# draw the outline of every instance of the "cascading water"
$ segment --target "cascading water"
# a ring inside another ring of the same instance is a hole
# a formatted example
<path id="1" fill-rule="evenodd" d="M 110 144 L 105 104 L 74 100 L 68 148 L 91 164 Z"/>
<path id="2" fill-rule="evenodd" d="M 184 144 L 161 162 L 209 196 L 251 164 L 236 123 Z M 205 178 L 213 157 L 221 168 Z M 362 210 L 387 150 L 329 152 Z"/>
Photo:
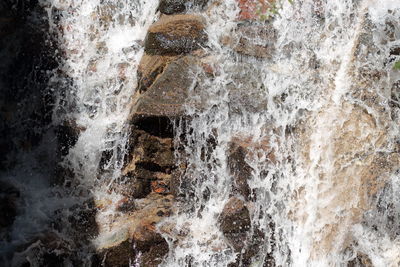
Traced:
<path id="1" fill-rule="evenodd" d="M 218 218 L 228 200 L 235 181 L 228 167 L 230 143 L 239 138 L 254 151 L 247 155 L 246 162 L 252 169 L 249 185 L 253 199 L 248 203 L 251 219 L 251 228 L 244 242 L 251 243 L 252 234 L 260 230 L 267 238 L 258 248 L 250 263 L 238 262 L 244 266 L 342 266 L 364 260 L 361 255 L 365 255 L 374 266 L 399 266 L 398 205 L 396 194 L 398 176 L 395 172 L 399 165 L 397 145 L 398 134 L 396 82 L 399 74 L 393 68 L 394 57 L 389 51 L 398 44 L 400 4 L 395 1 L 295 1 L 294 5 L 285 4 L 280 15 L 270 23 L 253 23 L 254 27 L 270 28 L 269 40 L 253 38 L 254 43 L 264 43 L 274 39 L 276 33 L 275 50 L 269 59 L 259 61 L 247 56 L 239 57 L 220 42 L 226 35 L 243 34 L 237 21 L 236 1 L 226 1 L 208 13 L 209 50 L 215 57 L 214 65 L 217 75 L 199 82 L 201 89 L 191 91 L 186 111 L 191 118 L 185 129 L 178 127 L 177 132 L 187 132 L 182 160 L 189 166 L 182 180 L 191 181 L 192 191 L 186 195 L 178 214 L 168 220 L 176 222 L 175 232 L 184 234 L 169 234 L 171 250 L 164 266 L 225 266 L 235 260 L 234 246 L 223 237 L 219 227 Z M 247 249 L 246 245 L 238 254 L 242 258 Z M 198 102 L 202 102 L 201 109 L 193 108 Z M 242 91 L 238 101 L 235 90 Z"/>
<path id="2" fill-rule="evenodd" d="M 156 1 L 65 1 L 50 1 L 44 0 L 39 2 L 36 12 L 48 22 L 49 40 L 58 46 L 54 52 L 58 65 L 57 69 L 46 72 L 49 77 L 48 90 L 54 99 L 52 118 L 48 131 L 38 148 L 29 153 L 21 152 L 21 156 L 17 156 L 19 164 L 11 172 L 7 172 L 4 180 L 16 186 L 26 203 L 21 203 L 20 211 L 13 225 L 11 240 L 4 242 L 5 254 L 33 241 L 26 249 L 14 254 L 11 259 L 4 254 L 4 265 L 18 266 L 27 261 L 33 266 L 50 266 L 45 257 L 39 253 L 41 244 L 54 237 L 50 233 L 55 232 L 67 241 L 68 246 L 76 242 L 78 262 L 70 256 L 63 262 L 67 266 L 90 264 L 92 248 L 85 249 L 96 235 L 96 222 L 90 220 L 94 202 L 106 196 L 113 201 L 118 200 L 119 196 L 107 194 L 108 186 L 120 173 L 124 160 L 128 132 L 125 126 L 129 112 L 129 105 L 137 84 L 136 77 L 137 67 L 143 52 L 143 42 L 148 28 L 155 19 Z M 57 146 L 54 134 L 61 125 L 61 131 L 68 129 L 60 134 L 61 144 L 62 162 L 57 163 Z M 58 171 L 53 176 L 52 169 L 55 164 L 59 165 Z M 82 227 L 80 220 L 89 220 Z M 98 225 L 103 225 L 100 213 Z M 43 158 L 42 153 L 47 153 L 47 158 Z M 23 172 L 31 174 L 25 178 Z M 82 237 L 73 236 L 75 232 Z"/>
<path id="3" fill-rule="evenodd" d="M 193 74 L 195 84 L 190 87 L 185 106 L 185 115 L 174 125 L 176 166 L 185 166 L 173 214 L 156 226 L 168 243 L 169 251 L 161 266 L 297 266 L 400 266 L 399 129 L 399 71 L 392 67 L 400 58 L 400 3 L 395 0 L 310 0 L 282 1 L 278 16 L 265 22 L 260 13 L 249 21 L 240 20 L 243 1 L 227 0 L 223 1 L 209 1 L 206 13 L 208 43 L 203 49 L 208 56 L 211 74 L 198 69 Z M 17 162 L 11 169 L 1 173 L 3 178 L 18 189 L 22 197 L 19 210 L 6 241 L 1 243 L 2 261 L 16 266 L 27 261 L 33 266 L 47 266 L 46 257 L 38 252 L 39 245 L 55 238 L 47 232 L 55 232 L 67 241 L 66 251 L 78 250 L 76 258 L 67 256 L 64 265 L 71 266 L 104 264 L 107 254 L 97 263 L 90 256 L 115 236 L 118 222 L 127 219 L 115 206 L 124 197 L 109 188 L 121 177 L 126 160 L 131 103 L 138 81 L 136 75 L 148 27 L 156 20 L 158 1 L 135 0 L 115 1 L 39 0 L 40 8 L 44 10 L 50 33 L 58 47 L 54 52 L 59 65 L 55 70 L 46 72 L 49 78 L 48 89 L 54 99 L 51 122 L 44 128 L 40 145 L 28 153 L 24 150 L 16 153 Z M 50 172 L 58 160 L 55 128 L 61 125 L 72 133 L 62 150 L 61 168 L 53 176 Z M 223 215 L 232 203 L 243 211 L 230 227 L 240 230 L 231 232 L 225 230 Z M 142 254 L 138 251 L 129 263 L 140 267 Z M 94 213 L 93 220 L 84 212 L 87 207 Z M 80 225 L 74 217 L 87 219 L 86 224 Z M 248 214 L 249 226 L 241 222 Z M 188 13 L 199 11 L 187 5 Z"/>

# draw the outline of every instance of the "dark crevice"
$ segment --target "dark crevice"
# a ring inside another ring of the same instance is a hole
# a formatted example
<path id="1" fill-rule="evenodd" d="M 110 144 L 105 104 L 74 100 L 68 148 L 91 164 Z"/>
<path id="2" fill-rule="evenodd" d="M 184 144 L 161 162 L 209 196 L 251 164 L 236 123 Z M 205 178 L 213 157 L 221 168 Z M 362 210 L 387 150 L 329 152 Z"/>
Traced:
<path id="1" fill-rule="evenodd" d="M 137 162 L 136 165 L 136 167 L 151 171 L 152 172 L 158 172 L 169 173 L 174 169 L 177 167 L 173 166 L 161 166 L 153 162 Z"/>
<path id="2" fill-rule="evenodd" d="M 162 138 L 173 138 L 174 136 L 173 131 L 173 127 L 171 119 L 167 117 L 154 117 L 156 116 L 150 117 L 151 116 L 142 118 L 136 120 L 134 124 L 137 129 L 142 130 L 154 136 L 156 136 Z"/>
<path id="3" fill-rule="evenodd" d="M 160 66 L 149 75 L 146 77 L 139 77 L 138 88 L 139 92 L 142 93 L 146 92 L 148 88 L 152 87 L 151 86 L 157 78 L 164 70 L 164 66 Z"/>

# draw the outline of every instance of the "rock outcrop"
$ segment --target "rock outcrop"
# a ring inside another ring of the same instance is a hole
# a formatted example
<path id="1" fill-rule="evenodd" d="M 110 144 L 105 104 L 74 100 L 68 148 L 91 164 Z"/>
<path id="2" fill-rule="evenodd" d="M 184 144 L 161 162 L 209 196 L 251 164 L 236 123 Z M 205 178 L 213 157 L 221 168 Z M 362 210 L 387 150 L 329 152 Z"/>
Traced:
<path id="1" fill-rule="evenodd" d="M 196 84 L 196 74 L 202 67 L 200 58 L 202 53 L 195 50 L 202 46 L 207 39 L 204 29 L 206 24 L 200 15 L 173 15 L 171 16 L 162 16 L 159 21 L 150 27 L 145 44 L 145 51 L 138 69 L 138 89 L 133 98 L 133 103 L 129 119 L 131 132 L 129 140 L 129 155 L 121 176 L 111 184 L 111 190 L 123 198 L 115 204 L 111 201 L 105 201 L 97 203 L 101 214 L 110 208 L 120 212 L 118 216 L 99 229 L 99 236 L 96 240 L 96 246 L 100 257 L 106 266 L 128 266 L 130 261 L 141 266 L 158 266 L 168 251 L 168 245 L 165 239 L 158 233 L 157 225 L 163 218 L 171 215 L 174 211 L 173 206 L 175 198 L 179 190 L 179 178 L 184 169 L 177 165 L 175 157 L 173 125 L 174 121 L 183 120 L 184 108 L 189 90 Z M 98 221 L 107 217 L 99 215 Z"/>
<path id="2" fill-rule="evenodd" d="M 163 57 L 155 56 L 160 61 L 150 67 L 157 67 L 153 71 L 146 69 L 143 74 L 139 73 L 140 81 L 140 89 L 135 96 L 136 100 L 131 117 L 133 121 L 139 120 L 143 117 L 163 117 L 176 118 L 183 115 L 183 106 L 188 95 L 188 90 L 195 85 L 193 75 L 197 72 L 198 64 L 198 59 L 191 55 L 188 55 L 180 57 L 176 57 L 173 61 L 171 57 L 167 59 Z M 142 62 L 146 63 L 147 60 L 155 60 L 146 56 Z"/>
<path id="3" fill-rule="evenodd" d="M 164 195 L 153 192 L 145 198 L 135 201 L 135 205 L 131 211 L 120 217 L 110 225 L 110 229 L 103 229 L 103 234 L 95 241 L 99 252 L 99 256 L 106 266 L 129 266 L 129 262 L 136 262 L 142 266 L 158 266 L 162 261 L 164 256 L 168 251 L 168 246 L 165 240 L 157 231 L 156 224 L 161 221 L 164 216 L 169 216 L 171 208 L 173 204 L 173 195 Z M 123 205 L 122 201 L 119 205 Z"/>
<path id="4" fill-rule="evenodd" d="M 169 15 L 175 14 L 182 13 L 191 9 L 202 9 L 207 5 L 208 1 L 209 0 L 160 0 L 159 6 L 158 9 L 161 13 Z"/>
<path id="5" fill-rule="evenodd" d="M 145 42 L 145 52 L 152 55 L 176 55 L 188 53 L 203 46 L 207 40 L 207 36 L 205 32 L 205 22 L 202 16 L 194 15 L 181 14 L 183 15 L 166 16 L 162 16 L 161 19 L 150 27 Z"/>

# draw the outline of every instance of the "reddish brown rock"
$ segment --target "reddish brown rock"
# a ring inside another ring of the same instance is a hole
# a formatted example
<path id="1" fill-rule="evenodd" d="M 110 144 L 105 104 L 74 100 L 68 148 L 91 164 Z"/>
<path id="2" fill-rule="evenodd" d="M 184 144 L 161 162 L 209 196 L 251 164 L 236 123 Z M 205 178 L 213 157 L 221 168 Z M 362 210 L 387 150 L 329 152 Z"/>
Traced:
<path id="1" fill-rule="evenodd" d="M 251 192 L 247 180 L 251 177 L 251 173 L 253 169 L 247 164 L 245 160 L 247 151 L 244 147 L 239 144 L 235 142 L 231 142 L 229 150 L 228 164 L 230 169 L 230 171 L 234 178 L 233 189 L 233 193 L 240 195 L 247 199 L 247 200 L 251 198 Z"/>
<path id="2" fill-rule="evenodd" d="M 164 257 L 168 252 L 169 248 L 168 244 L 164 239 L 163 241 L 151 247 L 147 252 L 143 253 L 140 259 L 140 261 L 142 264 L 142 266 L 151 267 L 156 267 L 163 262 Z"/>
<path id="3" fill-rule="evenodd" d="M 145 42 L 145 53 L 152 55 L 174 55 L 185 54 L 201 47 L 207 40 L 207 36 L 205 32 L 205 22 L 204 18 L 198 15 L 186 15 L 162 16 L 160 20 L 151 26 L 148 31 Z"/>
<path id="4" fill-rule="evenodd" d="M 150 135 L 144 131 L 139 130 L 134 132 L 133 137 L 131 141 L 131 145 L 133 149 L 130 156 L 132 159 L 136 159 L 136 164 L 139 164 L 145 168 L 149 168 L 155 171 L 160 171 L 165 169 L 174 165 L 173 142 L 172 138 L 162 138 Z M 158 166 L 150 166 L 153 164 Z"/>
<path id="5" fill-rule="evenodd" d="M 238 20 L 259 20 L 261 19 L 261 15 L 266 13 L 269 9 L 273 8 L 275 0 L 237 0 L 240 10 L 238 18 Z"/>
<path id="6" fill-rule="evenodd" d="M 232 246 L 236 252 L 240 252 L 244 248 L 246 244 L 247 236 L 251 226 L 251 222 L 249 212 L 243 200 L 233 197 L 228 200 L 219 218 L 220 228 L 224 235 Z"/>
<path id="7" fill-rule="evenodd" d="M 362 253 L 358 253 L 356 258 L 352 260 L 347 263 L 347 267 L 356 267 L 360 266 L 367 267 L 372 267 L 374 266 L 368 256 Z"/>
<path id="8" fill-rule="evenodd" d="M 273 236 L 266 237 L 263 231 L 255 227 L 251 230 L 251 221 L 249 211 L 245 203 L 241 198 L 231 197 L 226 204 L 219 218 L 220 224 L 221 222 L 220 228 L 223 233 L 233 248 L 238 254 L 235 261 L 229 264 L 228 267 L 250 266 L 254 257 L 259 256 L 265 256 L 260 254 L 266 242 L 271 241 L 273 248 Z M 274 266 L 274 260 L 270 252 L 268 253 L 264 260 L 264 266 Z M 274 225 L 270 225 L 272 232 L 274 229 Z"/>

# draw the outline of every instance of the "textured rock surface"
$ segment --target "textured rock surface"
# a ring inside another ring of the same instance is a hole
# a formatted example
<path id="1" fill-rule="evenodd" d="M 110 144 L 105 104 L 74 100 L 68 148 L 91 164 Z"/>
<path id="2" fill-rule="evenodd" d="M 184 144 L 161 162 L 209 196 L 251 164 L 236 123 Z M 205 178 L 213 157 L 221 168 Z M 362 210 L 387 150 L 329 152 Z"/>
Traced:
<path id="1" fill-rule="evenodd" d="M 267 139 L 253 141 L 251 136 L 245 135 L 240 135 L 233 138 L 230 143 L 229 150 L 228 163 L 230 171 L 234 178 L 234 181 L 232 191 L 233 195 L 239 195 L 243 197 L 247 200 L 254 200 L 250 189 L 248 184 L 248 180 L 251 176 L 252 169 L 247 160 L 251 160 L 255 157 L 257 152 L 267 153 L 268 156 L 267 159 L 271 164 L 274 164 L 276 160 L 275 158 L 273 149 L 271 148 Z"/>
<path id="2" fill-rule="evenodd" d="M 198 65 L 198 60 L 193 56 L 189 55 L 177 59 L 165 66 L 162 72 L 156 78 L 150 86 L 142 89 L 142 95 L 139 91 L 135 97 L 135 103 L 132 112 L 131 117 L 133 121 L 142 117 L 147 117 L 151 116 L 158 117 L 162 116 L 173 117 L 178 117 L 183 115 L 183 106 L 188 95 L 189 88 L 194 86 L 194 76 L 197 71 Z"/>
<path id="3" fill-rule="evenodd" d="M 168 247 L 165 240 L 157 232 L 156 225 L 164 216 L 168 216 L 174 199 L 171 195 L 167 196 L 162 196 L 152 192 L 147 198 L 135 201 L 136 206 L 134 210 L 124 216 L 115 219 L 115 221 L 110 227 L 110 229 L 103 229 L 103 235 L 95 241 L 101 257 L 104 261 L 105 266 L 128 266 L 130 261 L 135 261 L 140 262 L 141 266 L 155 266 L 160 263 L 163 257 L 168 251 Z"/>
<path id="4" fill-rule="evenodd" d="M 174 15 L 172 16 L 164 16 L 157 22 L 150 27 L 145 42 L 145 52 L 152 55 L 176 55 L 188 53 L 203 46 L 208 38 L 204 31 L 205 27 L 205 21 L 201 16 L 195 15 Z"/>
<path id="5" fill-rule="evenodd" d="M 234 51 L 238 53 L 243 55 L 255 57 L 261 59 L 267 58 L 271 58 L 272 54 L 275 50 L 276 33 L 271 24 L 265 25 L 243 25 L 239 26 L 235 35 L 226 35 L 221 39 L 221 43 L 229 47 Z"/>
<path id="6" fill-rule="evenodd" d="M 158 9 L 161 13 L 169 15 L 178 13 L 182 13 L 186 11 L 191 8 L 204 8 L 208 2 L 208 0 L 160 0 L 160 3 Z"/>
<path id="7" fill-rule="evenodd" d="M 168 56 L 152 55 L 144 54 L 139 65 L 138 72 L 138 88 L 139 92 L 143 92 L 147 90 L 164 70 L 167 65 L 173 60 L 177 58 L 177 56 Z"/>
<path id="8" fill-rule="evenodd" d="M 249 230 L 251 222 L 250 219 L 249 212 L 243 200 L 233 197 L 228 200 L 220 216 L 221 228 L 222 232 L 225 234 L 244 232 Z"/>

